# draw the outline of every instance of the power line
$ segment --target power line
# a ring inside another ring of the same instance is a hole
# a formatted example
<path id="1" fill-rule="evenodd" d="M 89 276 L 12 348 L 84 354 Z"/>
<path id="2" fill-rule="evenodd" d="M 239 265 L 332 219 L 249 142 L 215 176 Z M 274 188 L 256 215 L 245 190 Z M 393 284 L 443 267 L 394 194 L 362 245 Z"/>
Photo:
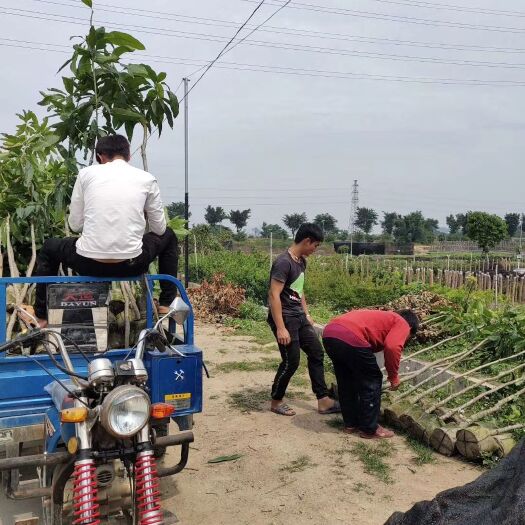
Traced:
<path id="1" fill-rule="evenodd" d="M 216 68 L 231 70 L 260 72 L 261 73 L 272 73 L 301 76 L 336 79 L 359 80 L 367 80 L 391 82 L 425 84 L 444 85 L 479 86 L 503 87 L 502 86 L 512 87 L 516 86 L 521 87 L 525 86 L 525 81 L 509 80 L 469 79 L 422 77 L 413 77 L 350 72 L 276 66 L 269 66 L 261 64 L 251 64 L 232 62 L 223 62 L 215 65 Z M 147 58 L 154 62 L 182 65 L 202 66 L 206 61 L 188 58 L 168 57 L 158 57 L 154 55 L 136 54 L 140 58 Z M 33 46 L 4 43 L 0 42 L 0 46 L 67 53 L 64 51 Z"/>
<path id="2" fill-rule="evenodd" d="M 283 5 L 276 10 L 269 16 L 265 19 L 258 25 L 252 29 L 249 33 L 233 45 L 225 53 L 225 54 L 229 52 L 234 48 L 245 41 L 250 36 L 257 31 L 264 25 L 278 14 L 281 10 L 285 8 L 290 4 L 291 0 L 287 0 Z"/>
<path id="3" fill-rule="evenodd" d="M 223 51 L 220 56 L 222 56 L 233 50 L 236 47 L 243 42 L 256 31 L 260 28 L 281 11 L 285 7 L 289 4 L 291 0 L 287 0 L 285 4 L 284 4 L 257 26 L 254 28 L 241 39 L 234 44 L 229 48 Z M 200 71 L 199 69 L 189 75 L 190 76 L 194 75 Z"/>
<path id="4" fill-rule="evenodd" d="M 481 7 L 477 6 L 473 7 L 445 4 L 433 3 L 421 0 L 370 0 L 378 3 L 439 10 L 461 12 L 479 14 L 514 17 L 525 17 L 525 12 L 521 11 L 500 10 Z M 141 9 L 139 8 L 116 6 L 97 2 L 96 7 L 97 10 L 107 10 L 100 7 L 111 7 L 128 10 L 165 14 L 170 14 L 165 12 Z M 70 4 L 65 4 L 49 0 L 32 0 L 35 1 L 59 5 L 68 5 L 72 7 L 78 7 L 78 0 L 69 0 Z M 182 17 L 199 19 L 199 17 L 193 17 L 185 15 L 177 15 Z M 326 6 L 317 6 L 321 8 Z M 338 10 L 343 8 L 334 8 Z M 297 2 L 292 3 L 297 4 Z"/>
<path id="5" fill-rule="evenodd" d="M 431 63 L 462 66 L 482 67 L 516 69 L 523 69 L 525 64 L 521 63 L 497 62 L 492 62 L 472 60 L 452 59 L 420 56 L 404 55 L 353 50 L 338 49 L 299 44 L 291 44 L 280 42 L 254 41 L 247 41 L 246 45 L 253 45 L 270 48 L 325 54 L 340 56 L 349 56 L 361 58 L 370 58 L 374 59 L 413 62 Z M 225 54 L 244 40 L 240 40 L 225 53 Z"/>
<path id="6" fill-rule="evenodd" d="M 495 26 L 491 26 L 478 24 L 468 24 L 459 22 L 421 18 L 383 13 L 348 9 L 344 8 L 335 8 L 306 3 L 293 2 L 287 7 L 291 9 L 305 10 L 315 12 L 381 20 L 392 22 L 408 23 L 428 26 L 458 28 L 462 29 L 512 33 L 521 33 L 525 32 L 525 28 Z M 278 6 L 283 5 L 274 0 L 269 0 L 268 6 Z M 245 2 L 252 3 L 257 0 L 239 0 Z"/>
<path id="7" fill-rule="evenodd" d="M 406 6 L 449 11 L 456 11 L 477 14 L 481 14 L 514 17 L 525 17 L 525 12 L 519 11 L 498 10 L 479 7 L 473 7 L 445 4 L 433 3 L 420 0 L 369 0 L 384 4 L 402 5 Z"/>
<path id="8" fill-rule="evenodd" d="M 415 19 L 411 17 L 402 17 L 392 18 L 393 15 L 383 15 L 371 16 L 374 14 L 353 14 L 352 16 L 375 19 L 393 22 L 402 22 L 411 23 L 429 26 L 458 28 L 463 29 L 480 30 L 516 34 L 521 34 L 525 33 L 525 28 L 517 28 L 493 26 L 483 26 L 472 24 L 464 24 L 457 22 L 433 21 L 425 21 L 422 19 Z M 48 14 L 37 11 L 14 8 L 7 8 L 9 9 L 42 15 Z M 86 20 L 76 17 L 69 17 L 62 15 L 52 15 L 57 17 L 81 20 L 84 24 Z M 269 3 L 266 5 L 282 7 L 283 4 L 273 3 Z M 258 0 L 239 0 L 241 1 L 254 3 Z M 298 8 L 293 4 L 289 4 L 287 8 Z M 142 26 L 134 26 L 139 29 Z M 364 12 L 355 12 L 358 13 L 366 13 Z M 274 0 L 267 0 L 271 2 Z"/>
<path id="9" fill-rule="evenodd" d="M 246 20 L 238 29 L 233 36 L 227 43 L 220 52 L 206 67 L 204 71 L 195 82 L 185 96 L 186 97 L 198 84 L 206 74 L 221 57 L 225 53 L 228 48 L 248 23 L 255 15 L 257 11 L 261 8 L 265 1 L 266 0 L 261 0 Z"/>
<path id="10" fill-rule="evenodd" d="M 245 41 L 245 37 L 237 42 L 223 53 L 222 51 L 222 56 L 241 43 L 249 45 L 262 47 L 331 55 L 394 61 L 452 65 L 463 67 L 478 67 L 512 69 L 525 69 L 525 63 L 499 62 L 495 62 L 474 60 L 450 59 L 427 56 L 400 55 L 394 54 L 321 47 L 301 44 L 291 44 L 283 42 L 277 42 L 259 41 L 253 40 Z M 153 33 L 160 35 L 211 41 L 223 41 L 227 39 L 218 35 L 209 35 L 198 33 L 184 33 L 180 35 L 178 34 L 168 35 L 160 33 Z M 191 74 L 190 76 L 195 74 L 204 68 L 204 66 Z M 139 29 L 138 32 L 148 32 Z M 17 15 L 17 13 L 4 13 L 11 14 Z M 116 27 L 122 27 L 119 23 Z M 251 34 L 258 28 L 256 28 L 249 34 Z M 61 22 L 65 22 L 62 20 L 55 20 Z M 194 88 L 195 83 L 190 90 Z"/>
<path id="11" fill-rule="evenodd" d="M 304 52 L 377 59 L 383 60 L 430 63 L 472 67 L 482 67 L 512 69 L 522 69 L 525 64 L 504 62 L 495 62 L 455 59 L 448 59 L 425 56 L 401 55 L 394 54 L 332 48 L 282 42 L 276 42 L 252 40 L 246 41 L 241 41 L 247 45 L 261 47 L 272 48 Z M 184 32 L 166 29 L 159 29 L 170 33 L 149 32 L 144 28 L 136 28 L 136 26 L 117 23 L 114 27 L 123 28 L 131 27 L 138 32 L 163 36 L 169 36 L 199 40 L 223 42 L 227 39 L 219 35 L 212 35 L 200 33 Z M 51 15 L 57 17 L 66 18 L 67 20 L 56 19 L 1 11 L 5 14 L 62 22 L 66 22 L 70 20 L 81 20 L 81 22 L 71 22 L 85 24 L 83 19 L 61 15 Z M 240 41 L 234 45 L 242 43 Z"/>
<path id="12" fill-rule="evenodd" d="M 185 94 L 183 98 L 184 100 L 202 79 L 209 70 L 221 57 L 239 44 L 277 14 L 285 7 L 289 4 L 291 0 L 287 0 L 287 2 L 268 17 L 252 30 L 250 31 L 248 35 L 235 44 L 230 49 L 229 47 L 242 30 L 248 23 L 258 10 L 263 5 L 265 0 L 261 0 L 261 1 L 248 18 L 237 31 L 232 38 L 217 56 L 207 67 L 190 89 Z M 149 139 L 156 130 L 156 129 L 146 138 L 145 142 L 147 143 Z M 132 153 L 132 157 L 135 154 L 138 149 L 137 149 Z M 191 74 L 196 74 L 199 70 Z"/>
<path id="13" fill-rule="evenodd" d="M 184 95 L 183 100 L 187 98 L 189 94 L 197 85 L 216 62 L 226 53 L 231 50 L 229 47 L 242 30 L 248 23 L 262 6 L 265 0 L 261 0 L 261 1 L 248 18 L 240 27 L 231 39 L 212 62 L 208 65 L 198 79 Z M 266 19 L 254 29 L 250 32 L 248 36 L 252 34 L 267 21 L 277 14 L 282 8 L 282 7 L 274 12 L 271 16 Z M 147 143 L 152 134 L 156 132 L 157 127 L 146 139 L 145 142 Z M 195 74 L 203 68 L 201 68 L 190 75 Z M 132 157 L 135 154 L 138 149 L 137 149 L 132 153 Z M 232 46 L 232 48 L 242 41 L 242 40 Z M 286 5 L 291 1 L 288 0 Z"/>
<path id="14" fill-rule="evenodd" d="M 259 29 L 260 32 L 312 38 L 357 42 L 368 44 L 380 44 L 450 50 L 469 50 L 477 52 L 506 53 L 525 53 L 525 48 L 509 48 L 493 46 L 485 46 L 469 44 L 404 40 L 336 33 L 277 26 L 267 26 Z M 97 3 L 97 11 L 102 11 L 133 16 L 165 20 L 170 20 L 183 23 L 221 27 L 237 27 L 238 22 L 209 18 L 197 17 L 162 11 L 154 11 L 128 7 L 125 8 L 109 4 Z M 78 7 L 50 0 L 32 0 L 32 1 L 67 7 Z M 246 25 L 247 30 L 254 26 Z M 71 0 L 76 4 L 78 0 Z"/>

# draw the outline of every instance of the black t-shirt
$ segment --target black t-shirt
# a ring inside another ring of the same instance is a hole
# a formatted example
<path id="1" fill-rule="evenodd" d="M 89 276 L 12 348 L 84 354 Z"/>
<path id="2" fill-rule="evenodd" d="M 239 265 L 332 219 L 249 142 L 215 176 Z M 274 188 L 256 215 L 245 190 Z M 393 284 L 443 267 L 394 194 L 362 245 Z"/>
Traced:
<path id="1" fill-rule="evenodd" d="M 305 314 L 302 305 L 302 300 L 306 267 L 306 261 L 303 257 L 297 263 L 287 251 L 276 258 L 272 265 L 270 276 L 270 283 L 272 279 L 284 283 L 284 287 L 280 295 L 283 317 L 288 316 L 299 316 Z M 269 317 L 271 316 L 271 312 L 269 312 Z"/>

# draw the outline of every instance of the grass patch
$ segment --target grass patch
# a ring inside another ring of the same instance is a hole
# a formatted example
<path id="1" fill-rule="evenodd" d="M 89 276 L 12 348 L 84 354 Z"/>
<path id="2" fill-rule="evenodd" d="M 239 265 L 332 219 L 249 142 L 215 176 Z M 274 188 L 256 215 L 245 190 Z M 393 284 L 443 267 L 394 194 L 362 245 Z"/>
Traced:
<path id="1" fill-rule="evenodd" d="M 419 466 L 436 463 L 436 458 L 432 450 L 428 447 L 414 438 L 407 435 L 406 441 L 415 454 L 415 455 L 412 459 L 415 464 Z"/>
<path id="2" fill-rule="evenodd" d="M 308 468 L 314 467 L 317 465 L 312 462 L 310 457 L 306 455 L 300 455 L 297 459 L 292 461 L 288 464 L 280 467 L 280 471 L 284 471 L 290 473 L 294 473 L 303 471 Z"/>
<path id="3" fill-rule="evenodd" d="M 260 387 L 258 388 L 249 388 L 231 393 L 228 397 L 228 404 L 232 407 L 244 413 L 255 412 L 260 412 L 265 410 L 265 405 L 269 404 L 271 396 L 270 388 L 266 387 Z M 285 394 L 288 399 L 308 399 L 308 394 L 303 391 L 289 391 Z"/>
<path id="4" fill-rule="evenodd" d="M 292 390 L 287 390 L 286 395 L 289 399 L 297 399 L 306 400 L 310 399 L 310 395 L 306 392 L 301 390 L 296 390 L 290 391 Z"/>
<path id="5" fill-rule="evenodd" d="M 290 381 L 290 385 L 293 386 L 301 388 L 306 388 L 310 386 L 310 381 L 309 377 L 305 374 L 305 370 L 301 370 L 301 366 L 294 375 Z"/>
<path id="6" fill-rule="evenodd" d="M 227 318 L 224 322 L 225 326 L 233 328 L 236 335 L 253 337 L 256 343 L 262 345 L 275 341 L 275 338 L 271 330 L 266 321 L 260 321 L 249 319 Z"/>
<path id="7" fill-rule="evenodd" d="M 366 444 L 362 442 L 356 443 L 352 446 L 351 452 L 356 455 L 363 465 L 365 472 L 376 477 L 383 482 L 389 484 L 393 483 L 391 472 L 391 468 L 384 460 L 392 455 L 392 447 L 388 442 L 383 441 L 375 446 Z"/>
<path id="8" fill-rule="evenodd" d="M 339 430 L 342 430 L 345 426 L 343 419 L 340 417 L 336 417 L 329 419 L 325 420 L 325 423 L 332 428 Z"/>
<path id="9" fill-rule="evenodd" d="M 352 490 L 357 493 L 363 493 L 369 496 L 373 496 L 375 494 L 374 493 L 369 485 L 365 483 L 359 482 L 353 484 Z"/>
<path id="10" fill-rule="evenodd" d="M 279 359 L 265 358 L 258 361 L 232 361 L 219 364 L 215 367 L 215 372 L 229 373 L 237 371 L 245 372 L 266 371 L 276 371 L 280 361 Z"/>
<path id="11" fill-rule="evenodd" d="M 268 388 L 248 388 L 243 390 L 231 393 L 228 398 L 229 405 L 245 413 L 248 412 L 258 412 L 263 411 L 263 405 L 269 401 L 270 397 L 270 392 Z"/>

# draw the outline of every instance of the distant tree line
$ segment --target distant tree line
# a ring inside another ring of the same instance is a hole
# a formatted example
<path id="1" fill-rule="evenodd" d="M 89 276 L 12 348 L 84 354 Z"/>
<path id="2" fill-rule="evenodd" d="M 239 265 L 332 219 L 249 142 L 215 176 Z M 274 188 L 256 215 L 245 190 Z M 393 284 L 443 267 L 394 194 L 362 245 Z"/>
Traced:
<path id="1" fill-rule="evenodd" d="M 399 244 L 409 244 L 413 243 L 428 244 L 436 240 L 460 240 L 466 238 L 476 241 L 483 250 L 487 251 L 506 238 L 516 236 L 521 230 L 523 213 L 508 213 L 502 218 L 496 215 L 484 212 L 474 211 L 446 216 L 446 223 L 449 230 L 448 234 L 439 230 L 438 220 L 424 216 L 421 211 L 414 211 L 404 215 L 396 212 L 383 211 L 381 221 L 377 211 L 371 208 L 358 207 L 353 222 L 354 241 L 390 241 Z M 214 230 L 232 230 L 222 224 L 227 219 L 235 228 L 234 238 L 241 240 L 246 237 L 245 228 L 251 214 L 251 209 L 226 211 L 222 207 L 207 205 L 204 218 L 208 226 Z M 263 222 L 256 232 L 258 236 L 267 238 L 271 236 L 275 239 L 293 238 L 300 225 L 308 220 L 306 213 L 291 213 L 283 216 L 282 225 Z M 339 228 L 337 219 L 331 213 L 320 213 L 311 220 L 322 229 L 327 241 L 344 240 L 349 239 L 349 230 Z M 170 218 L 184 215 L 184 202 L 174 202 L 166 207 Z M 382 234 L 372 235 L 373 228 L 379 224 Z"/>

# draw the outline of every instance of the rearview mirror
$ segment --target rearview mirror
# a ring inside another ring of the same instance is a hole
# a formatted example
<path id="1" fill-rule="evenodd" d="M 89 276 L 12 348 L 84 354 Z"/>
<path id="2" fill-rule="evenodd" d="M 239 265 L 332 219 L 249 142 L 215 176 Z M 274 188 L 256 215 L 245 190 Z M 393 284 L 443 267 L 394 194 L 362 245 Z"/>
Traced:
<path id="1" fill-rule="evenodd" d="M 183 324 L 188 317 L 190 312 L 190 308 L 179 295 L 170 305 L 170 316 L 179 324 Z"/>

